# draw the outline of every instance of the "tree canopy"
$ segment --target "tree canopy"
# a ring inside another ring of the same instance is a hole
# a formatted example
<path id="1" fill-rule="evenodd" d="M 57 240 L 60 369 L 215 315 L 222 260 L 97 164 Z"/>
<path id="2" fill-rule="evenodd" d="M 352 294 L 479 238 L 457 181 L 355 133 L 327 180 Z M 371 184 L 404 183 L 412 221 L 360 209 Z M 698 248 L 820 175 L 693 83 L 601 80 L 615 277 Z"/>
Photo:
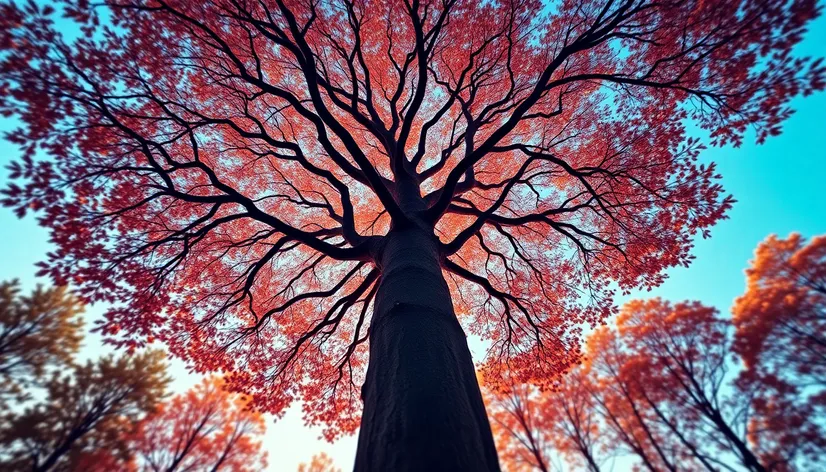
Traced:
<path id="1" fill-rule="evenodd" d="M 129 472 L 220 471 L 253 472 L 266 468 L 266 458 L 260 438 L 266 430 L 262 414 L 251 409 L 249 399 L 226 391 L 220 377 L 207 378 L 188 391 L 166 399 L 166 388 L 170 380 L 166 373 L 166 353 L 159 350 L 128 352 L 118 357 L 111 355 L 79 363 L 76 355 L 83 337 L 79 315 L 84 306 L 64 287 L 52 288 L 37 287 L 30 296 L 21 296 L 18 282 L 0 282 L 0 371 L 5 402 L 0 417 L 0 467 L 4 470 L 108 472 L 114 470 Z"/>
<path id="2" fill-rule="evenodd" d="M 30 296 L 21 296 L 18 281 L 0 282 L 0 406 L 7 407 L 6 403 L 19 402 L 27 398 L 28 387 L 42 378 L 46 374 L 47 366 L 58 367 L 69 365 L 80 346 L 82 321 L 79 315 L 82 311 L 81 304 L 63 288 L 36 288 Z"/>
<path id="3" fill-rule="evenodd" d="M 27 407 L 20 413 L 10 410 L 0 418 L 0 443 L 3 455 L 0 465 L 12 470 L 50 471 L 55 470 L 79 470 L 93 457 L 106 460 L 110 465 L 128 460 L 130 453 L 125 434 L 147 411 L 151 411 L 163 397 L 168 380 L 165 373 L 164 354 L 160 351 L 149 351 L 145 353 L 117 357 L 110 356 L 73 367 L 67 371 L 56 371 L 45 384 L 46 399 Z"/>
<path id="4" fill-rule="evenodd" d="M 755 257 L 747 271 L 747 291 L 736 301 L 733 311 L 736 330 L 736 350 L 744 358 L 751 379 L 778 384 L 778 388 L 791 387 L 798 389 L 820 408 L 826 407 L 826 303 L 826 236 L 816 236 L 808 242 L 799 234 L 792 234 L 785 240 L 774 235 L 769 237 L 756 248 Z"/>
<path id="5" fill-rule="evenodd" d="M 759 141 L 779 132 L 791 98 L 825 86 L 821 62 L 793 56 L 792 50 L 818 9 L 814 0 L 762 1 L 534 0 L 280 1 L 113 0 L 96 7 L 85 0 L 68 0 L 52 6 L 6 2 L 0 6 L 0 113 L 20 118 L 24 125 L 7 136 L 26 153 L 13 169 L 3 202 L 21 215 L 34 209 L 56 245 L 41 269 L 58 283 L 74 283 L 82 300 L 113 302 L 101 328 L 116 344 L 135 347 L 157 338 L 199 371 L 227 370 L 229 388 L 251 394 L 256 407 L 279 414 L 295 399 L 304 400 L 307 423 L 327 425 L 328 439 L 359 426 L 358 388 L 365 376 L 371 315 L 389 235 L 409 227 L 435 238 L 436 258 L 448 281 L 455 310 L 467 331 L 489 342 L 490 352 L 515 377 L 546 382 L 578 361 L 582 327 L 597 325 L 615 310 L 614 291 L 658 285 L 669 267 L 688 264 L 693 236 L 707 233 L 731 205 L 714 167 L 697 161 L 703 145 L 685 133 L 689 120 L 708 132 L 713 144 L 739 143 L 750 129 Z M 78 26 L 77 37 L 67 37 L 53 21 L 59 13 Z"/>
<path id="6" fill-rule="evenodd" d="M 826 453 L 826 416 L 818 400 L 822 390 L 810 390 L 805 377 L 794 372 L 800 349 L 808 345 L 810 331 L 792 332 L 779 328 L 790 324 L 804 326 L 811 319 L 809 310 L 779 310 L 785 320 L 776 331 L 770 328 L 777 299 L 771 291 L 755 292 L 755 281 L 762 268 L 782 279 L 778 265 L 769 269 L 768 260 L 787 265 L 787 256 L 800 250 L 808 268 L 816 251 L 809 248 L 797 234 L 784 241 L 772 236 L 760 245 L 748 274 L 749 290 L 735 304 L 733 318 L 721 315 L 717 310 L 697 302 L 670 303 L 661 299 L 633 300 L 623 306 L 615 329 L 603 326 L 589 335 L 585 361 L 544 390 L 525 384 L 503 386 L 497 382 L 486 389 L 492 424 L 505 470 L 554 470 L 562 463 L 575 470 L 606 471 L 631 461 L 638 470 L 659 471 L 701 470 L 708 471 L 806 471 L 823 469 Z M 765 344 L 744 337 L 751 326 L 762 324 Z M 745 320 L 743 306 L 763 308 Z M 753 362 L 754 352 L 759 352 L 760 365 Z M 813 238 L 811 245 L 815 249 L 821 238 Z M 741 346 L 755 346 L 754 350 L 743 350 Z"/>
<path id="7" fill-rule="evenodd" d="M 309 463 L 301 463 L 298 468 L 298 472 L 341 472 L 341 469 L 335 467 L 332 459 L 327 454 L 321 453 L 313 455 Z"/>
<path id="8" fill-rule="evenodd" d="M 224 470 L 236 472 L 253 472 L 265 470 L 267 463 L 260 439 L 265 429 L 264 420 L 260 413 L 249 410 L 247 401 L 237 395 L 232 395 L 223 390 L 220 379 L 206 379 L 185 393 L 180 394 L 161 404 L 138 425 L 128 442 L 134 465 L 139 471 L 178 471 L 211 472 Z"/>

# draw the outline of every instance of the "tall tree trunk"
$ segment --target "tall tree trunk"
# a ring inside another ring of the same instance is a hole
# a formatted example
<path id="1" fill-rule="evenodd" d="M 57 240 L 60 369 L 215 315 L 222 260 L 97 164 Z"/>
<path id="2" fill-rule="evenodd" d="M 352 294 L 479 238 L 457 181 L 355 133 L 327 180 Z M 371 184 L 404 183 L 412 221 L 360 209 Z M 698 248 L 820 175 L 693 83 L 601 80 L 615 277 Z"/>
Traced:
<path id="1" fill-rule="evenodd" d="M 364 409 L 354 471 L 498 471 L 499 467 L 495 446 L 464 333 L 454 313 L 447 284 L 442 274 L 436 239 L 430 232 L 417 228 L 391 231 L 376 257 L 381 273 L 370 331 L 370 359 L 363 392 Z"/>

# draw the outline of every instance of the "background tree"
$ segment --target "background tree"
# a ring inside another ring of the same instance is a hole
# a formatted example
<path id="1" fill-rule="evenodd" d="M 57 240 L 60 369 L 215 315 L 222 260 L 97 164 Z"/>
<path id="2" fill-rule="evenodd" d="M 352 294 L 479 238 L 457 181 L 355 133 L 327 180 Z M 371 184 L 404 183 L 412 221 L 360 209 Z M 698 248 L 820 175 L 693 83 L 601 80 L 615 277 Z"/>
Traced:
<path id="1" fill-rule="evenodd" d="M 588 345 L 589 364 L 592 375 L 590 392 L 598 413 L 603 419 L 605 426 L 604 440 L 612 454 L 630 454 L 638 459 L 640 469 L 653 472 L 664 471 L 691 470 L 692 466 L 698 465 L 687 457 L 678 437 L 672 434 L 661 424 L 657 415 L 648 408 L 644 398 L 645 384 L 640 382 L 628 369 L 635 361 L 634 352 L 626 349 L 624 341 L 611 329 L 601 328 L 590 337 Z"/>
<path id="2" fill-rule="evenodd" d="M 493 434 L 503 469 L 515 471 L 526 470 L 540 470 L 544 472 L 551 471 L 548 445 L 540 427 L 534 423 L 545 418 L 536 411 L 539 407 L 532 396 L 536 394 L 530 384 L 519 384 L 506 389 L 499 389 L 486 396 L 486 406 L 490 417 Z"/>
<path id="3" fill-rule="evenodd" d="M 779 389 L 786 385 L 798 389 L 809 401 L 821 408 L 826 407 L 826 236 L 818 236 L 808 242 L 797 233 L 785 239 L 772 235 L 758 246 L 750 266 L 747 270 L 747 292 L 736 300 L 733 310 L 733 318 L 736 329 L 735 348 L 746 363 L 749 380 L 773 384 Z"/>
<path id="4" fill-rule="evenodd" d="M 140 422 L 136 431 L 128 443 L 128 448 L 134 459 L 138 470 L 152 472 L 194 471 L 201 472 L 230 471 L 260 471 L 266 469 L 266 454 L 261 449 L 261 437 L 265 431 L 264 419 L 259 413 L 251 411 L 247 400 L 237 395 L 230 394 L 223 390 L 220 379 L 206 379 L 187 392 L 176 396 L 158 406 L 155 411 Z"/>
<path id="5" fill-rule="evenodd" d="M 341 472 L 341 469 L 335 467 L 332 459 L 323 452 L 312 456 L 310 464 L 303 463 L 299 465 L 298 472 Z"/>
<path id="6" fill-rule="evenodd" d="M 258 408 L 280 414 L 295 397 L 304 401 L 307 423 L 327 425 L 328 439 L 361 426 L 356 469 L 496 470 L 497 457 L 460 318 L 471 333 L 486 338 L 513 378 L 551 378 L 578 360 L 581 325 L 594 325 L 614 310 L 611 282 L 625 290 L 659 284 L 666 268 L 688 263 L 692 237 L 713 225 L 729 207 L 713 167 L 697 164 L 700 143 L 685 136 L 686 117 L 710 132 L 714 143 L 739 142 L 746 129 L 756 129 L 758 141 L 778 132 L 791 97 L 824 87 L 820 63 L 792 57 L 791 50 L 818 9 L 813 0 L 731 1 L 564 0 L 552 7 L 534 0 L 276 1 L 126 0 L 104 4 L 105 18 L 85 0 L 62 4 L 64 15 L 80 24 L 80 39 L 68 40 L 54 27 L 52 7 L 3 3 L 0 27 L 0 112 L 21 118 L 26 125 L 7 136 L 25 151 L 3 202 L 21 214 L 38 209 L 58 248 L 42 268 L 58 282 L 76 282 L 84 301 L 114 301 L 102 330 L 123 345 L 136 346 L 155 336 L 200 371 L 231 370 L 230 388 L 252 394 Z M 34 161 L 35 149 L 45 149 L 51 160 Z"/>
<path id="7" fill-rule="evenodd" d="M 145 413 L 152 410 L 162 398 L 168 380 L 165 374 L 164 354 L 159 350 L 115 358 L 111 356 L 74 367 L 67 376 L 65 372 L 57 372 L 45 383 L 46 399 L 20 412 L 7 411 L 0 419 L 0 446 L 2 450 L 2 466 L 8 470 L 50 471 L 54 470 L 77 471 L 79 463 L 89 463 L 89 454 L 95 455 L 102 451 L 107 460 L 119 459 L 126 462 L 130 456 L 123 434 Z"/>
<path id="8" fill-rule="evenodd" d="M 39 286 L 28 296 L 21 296 L 18 281 L 0 283 L 0 405 L 5 409 L 9 401 L 21 402 L 28 397 L 27 389 L 45 374 L 48 366 L 59 367 L 69 364 L 80 347 L 82 321 L 80 317 L 82 306 L 64 287 L 47 289 Z"/>
<path id="9" fill-rule="evenodd" d="M 634 359 L 626 365 L 628 378 L 635 378 L 642 387 L 640 392 L 645 410 L 651 410 L 679 439 L 683 447 L 707 469 L 712 469 L 723 453 L 733 454 L 745 469 L 763 472 L 772 468 L 759 459 L 759 440 L 749 444 L 749 431 L 753 398 L 751 392 L 732 391 L 732 383 L 736 375 L 728 358 L 731 352 L 731 321 L 721 317 L 716 309 L 704 306 L 697 302 L 669 303 L 659 299 L 643 301 L 632 301 L 625 305 L 617 323 L 629 352 L 634 353 Z M 779 433 L 795 435 L 796 431 L 782 431 Z M 711 448 L 704 448 L 700 445 L 715 445 Z"/>
<path id="10" fill-rule="evenodd" d="M 600 418 L 587 384 L 589 375 L 582 366 L 562 374 L 551 390 L 541 391 L 528 384 L 515 385 L 508 388 L 487 389 L 486 403 L 490 416 L 493 431 L 503 468 L 508 471 L 537 470 L 544 472 L 557 469 L 555 459 L 562 456 L 571 468 L 592 472 L 600 472 L 605 461 L 602 448 Z"/>
<path id="11" fill-rule="evenodd" d="M 627 302 L 617 319 L 617 331 L 601 327 L 590 336 L 584 366 L 562 377 L 558 389 L 528 394 L 525 386 L 500 394 L 489 403 L 494 427 L 502 454 L 503 464 L 517 470 L 548 470 L 549 457 L 560 453 L 572 469 L 598 470 L 602 463 L 594 457 L 633 456 L 639 469 L 653 471 L 805 471 L 822 469 L 826 436 L 822 428 L 823 417 L 817 415 L 800 391 L 743 379 L 743 370 L 733 351 L 732 321 L 698 302 L 669 303 L 660 299 Z"/>

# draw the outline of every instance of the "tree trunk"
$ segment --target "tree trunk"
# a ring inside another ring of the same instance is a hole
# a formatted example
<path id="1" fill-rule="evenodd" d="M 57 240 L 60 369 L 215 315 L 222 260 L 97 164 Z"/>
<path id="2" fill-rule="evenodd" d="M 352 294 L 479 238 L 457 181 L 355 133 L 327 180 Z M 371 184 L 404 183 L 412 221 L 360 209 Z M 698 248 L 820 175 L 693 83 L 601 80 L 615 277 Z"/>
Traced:
<path id="1" fill-rule="evenodd" d="M 370 360 L 363 391 L 364 408 L 354 471 L 498 471 L 499 467 L 493 439 L 464 333 L 454 313 L 447 284 L 442 274 L 436 239 L 424 229 L 393 230 L 375 256 L 381 272 L 370 331 Z"/>

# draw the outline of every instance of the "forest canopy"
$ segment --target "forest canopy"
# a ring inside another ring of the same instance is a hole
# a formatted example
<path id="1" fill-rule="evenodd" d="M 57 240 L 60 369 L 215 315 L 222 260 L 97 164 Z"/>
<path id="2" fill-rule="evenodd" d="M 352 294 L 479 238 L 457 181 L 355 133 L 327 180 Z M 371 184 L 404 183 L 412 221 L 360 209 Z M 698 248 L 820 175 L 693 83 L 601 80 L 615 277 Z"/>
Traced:
<path id="1" fill-rule="evenodd" d="M 793 98 L 824 88 L 823 61 L 797 55 L 794 48 L 820 9 L 815 0 L 758 1 L 536 0 L 335 0 L 217 1 L 165 0 L 63 1 L 48 4 L 0 2 L 0 112 L 22 123 L 6 137 L 23 151 L 1 202 L 21 216 L 34 211 L 55 245 L 39 271 L 59 285 L 71 284 L 80 300 L 111 305 L 98 328 L 113 345 L 136 350 L 158 340 L 197 372 L 226 372 L 227 389 L 248 394 L 255 409 L 280 415 L 298 399 L 308 425 L 322 425 L 329 440 L 360 429 L 357 470 L 439 459 L 444 468 L 496 470 L 496 455 L 466 336 L 477 336 L 488 346 L 486 382 L 511 379 L 546 386 L 582 360 L 582 335 L 617 313 L 616 295 L 661 284 L 668 268 L 689 265 L 694 238 L 707 235 L 733 204 L 714 165 L 699 159 L 705 145 L 739 145 L 748 134 L 759 142 L 779 133 Z M 405 449 L 389 447 L 397 437 L 411 446 Z M 702 131 L 702 140 L 686 131 L 689 125 Z"/>

